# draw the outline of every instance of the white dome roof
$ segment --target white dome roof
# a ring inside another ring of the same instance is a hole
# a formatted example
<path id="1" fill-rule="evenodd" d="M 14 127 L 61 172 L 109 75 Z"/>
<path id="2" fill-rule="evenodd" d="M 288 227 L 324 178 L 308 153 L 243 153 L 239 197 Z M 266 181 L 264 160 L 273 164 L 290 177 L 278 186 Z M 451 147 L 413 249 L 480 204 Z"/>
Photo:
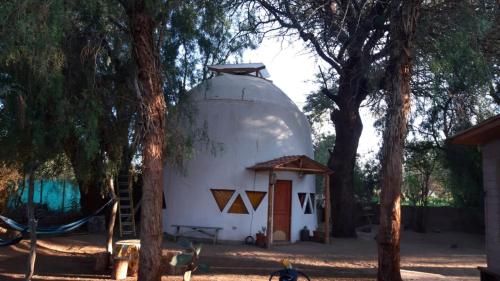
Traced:
<path id="1" fill-rule="evenodd" d="M 262 200 L 260 207 L 252 206 L 248 192 L 268 193 L 269 173 L 247 169 L 256 164 L 280 157 L 292 155 L 306 155 L 312 158 L 313 154 L 310 125 L 306 117 L 284 92 L 278 88 L 270 81 L 254 76 L 244 75 L 222 74 L 202 83 L 189 92 L 194 105 L 192 125 L 196 131 L 202 131 L 206 138 L 194 143 L 195 155 L 185 163 L 184 173 L 170 167 L 165 168 L 165 184 L 166 206 L 164 221 L 164 230 L 168 233 L 175 233 L 174 225 L 215 226 L 224 228 L 218 233 L 221 240 L 242 240 L 260 230 L 267 223 L 267 199 Z M 314 177 L 310 175 L 301 177 L 296 173 L 275 171 L 277 179 L 292 182 L 291 196 L 290 233 L 290 241 L 298 240 L 300 231 L 305 225 L 310 229 L 316 229 L 316 216 L 305 213 L 299 199 L 298 193 L 311 194 L 315 192 Z M 218 206 L 212 191 L 221 190 L 232 194 L 224 207 Z M 237 201 L 242 202 L 246 211 L 233 212 L 229 209 Z"/>
<path id="2" fill-rule="evenodd" d="M 222 74 L 204 82 L 199 85 L 192 90 L 192 96 L 195 101 L 204 100 L 233 100 L 255 102 L 261 102 L 274 104 L 283 107 L 290 107 L 298 110 L 298 109 L 294 102 L 283 92 L 270 81 L 259 77 L 244 75 Z"/>

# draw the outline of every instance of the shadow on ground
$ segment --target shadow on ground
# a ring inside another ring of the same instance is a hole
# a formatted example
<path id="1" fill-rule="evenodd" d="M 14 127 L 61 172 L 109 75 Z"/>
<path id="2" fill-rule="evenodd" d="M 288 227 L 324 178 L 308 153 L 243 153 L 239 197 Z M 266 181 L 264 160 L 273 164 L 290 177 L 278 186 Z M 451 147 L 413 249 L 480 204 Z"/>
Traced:
<path id="1" fill-rule="evenodd" d="M 334 239 L 330 245 L 308 242 L 301 242 L 291 245 L 277 246 L 270 250 L 244 245 L 204 245 L 201 255 L 203 261 L 210 265 L 210 272 L 206 274 L 195 274 L 192 281 L 200 281 L 267 280 L 270 273 L 280 269 L 280 260 L 284 258 L 291 260 L 295 267 L 308 274 L 312 280 L 374 280 L 376 275 L 377 250 L 375 241 L 359 239 Z M 483 236 L 455 233 L 433 234 L 418 234 L 405 232 L 403 236 L 402 249 L 402 268 L 408 280 L 480 280 L 476 267 L 485 265 Z M 104 236 L 96 235 L 77 235 L 72 236 L 44 238 L 39 241 L 35 280 L 109 280 L 110 272 L 94 273 L 94 254 L 104 250 Z M 29 243 L 24 241 L 18 245 L 0 249 L 0 280 L 23 280 L 27 262 Z M 164 254 L 173 250 L 178 250 L 178 246 L 170 242 L 164 242 Z M 181 276 L 164 276 L 162 280 L 182 280 Z M 460 241 L 459 248 L 450 248 L 449 242 Z M 135 280 L 133 277 L 126 280 Z"/>

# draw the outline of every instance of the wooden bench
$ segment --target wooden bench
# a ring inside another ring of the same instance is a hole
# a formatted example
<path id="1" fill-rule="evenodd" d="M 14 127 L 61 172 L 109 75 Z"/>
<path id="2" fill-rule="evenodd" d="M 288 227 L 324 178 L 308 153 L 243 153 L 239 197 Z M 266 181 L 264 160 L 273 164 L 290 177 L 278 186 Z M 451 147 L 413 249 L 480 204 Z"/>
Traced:
<path id="1" fill-rule="evenodd" d="M 219 231 L 223 229 L 222 227 L 212 227 L 202 226 L 180 225 L 175 225 L 175 224 L 171 227 L 176 227 L 176 231 L 174 235 L 174 241 L 177 241 L 177 238 L 186 234 L 193 233 L 200 233 L 212 239 L 213 240 L 213 244 L 216 244 L 218 240 L 218 235 Z M 181 232 L 182 227 L 183 228 L 188 229 L 187 231 Z"/>
<path id="2" fill-rule="evenodd" d="M 478 267 L 478 269 L 480 272 L 480 280 L 483 281 L 500 281 L 500 274 L 496 273 L 492 271 L 487 268 L 483 267 Z"/>

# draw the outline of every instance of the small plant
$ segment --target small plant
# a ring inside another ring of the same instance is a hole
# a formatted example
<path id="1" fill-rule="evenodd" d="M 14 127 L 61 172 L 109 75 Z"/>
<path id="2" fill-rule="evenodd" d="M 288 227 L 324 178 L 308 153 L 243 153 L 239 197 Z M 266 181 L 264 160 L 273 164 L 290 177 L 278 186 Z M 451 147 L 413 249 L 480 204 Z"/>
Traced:
<path id="1" fill-rule="evenodd" d="M 257 233 L 256 236 L 255 244 L 260 247 L 265 247 L 266 243 L 266 227 L 263 226 Z"/>
<path id="2" fill-rule="evenodd" d="M 265 235 L 266 233 L 266 228 L 267 227 L 263 226 L 262 225 L 261 230 L 260 230 L 256 233 L 259 234 Z"/>
<path id="3" fill-rule="evenodd" d="M 202 245 L 200 244 L 194 244 L 190 241 L 183 239 L 181 239 L 178 244 L 184 248 L 183 252 L 179 254 L 173 256 L 169 264 L 178 268 L 182 268 L 183 272 L 183 281 L 190 281 L 191 275 L 194 271 L 198 270 L 202 272 L 207 272 L 209 269 L 208 265 L 199 263 L 199 256 L 201 251 Z"/>

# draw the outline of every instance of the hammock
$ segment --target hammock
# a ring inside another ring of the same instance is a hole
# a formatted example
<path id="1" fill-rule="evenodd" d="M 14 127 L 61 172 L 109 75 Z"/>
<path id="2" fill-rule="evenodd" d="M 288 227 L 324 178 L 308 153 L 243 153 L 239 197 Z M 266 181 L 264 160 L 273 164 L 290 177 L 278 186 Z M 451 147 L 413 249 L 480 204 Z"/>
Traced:
<path id="1" fill-rule="evenodd" d="M 4 221 L 7 225 L 14 229 L 18 231 L 24 232 L 28 227 L 17 222 L 9 218 L 5 217 L 1 215 L 0 214 L 0 219 Z"/>
<path id="2" fill-rule="evenodd" d="M 113 197 L 105 204 L 100 208 L 93 213 L 88 216 L 73 222 L 64 225 L 51 227 L 39 227 L 35 230 L 37 235 L 54 235 L 66 233 L 73 231 L 87 222 L 93 217 L 97 215 L 107 207 L 107 206 L 115 201 Z M 12 228 L 19 231 L 23 233 L 29 233 L 30 231 L 28 226 L 19 223 L 11 219 L 4 216 L 0 215 L 0 219 L 4 221 L 8 225 Z M 19 243 L 22 239 L 22 236 L 16 238 L 12 240 L 0 240 L 0 246 L 7 246 Z"/>
<path id="3" fill-rule="evenodd" d="M 6 240 L 0 239 L 0 247 L 4 247 L 14 245 L 19 243 L 23 238 L 22 234 L 17 237 L 11 240 Z"/>

